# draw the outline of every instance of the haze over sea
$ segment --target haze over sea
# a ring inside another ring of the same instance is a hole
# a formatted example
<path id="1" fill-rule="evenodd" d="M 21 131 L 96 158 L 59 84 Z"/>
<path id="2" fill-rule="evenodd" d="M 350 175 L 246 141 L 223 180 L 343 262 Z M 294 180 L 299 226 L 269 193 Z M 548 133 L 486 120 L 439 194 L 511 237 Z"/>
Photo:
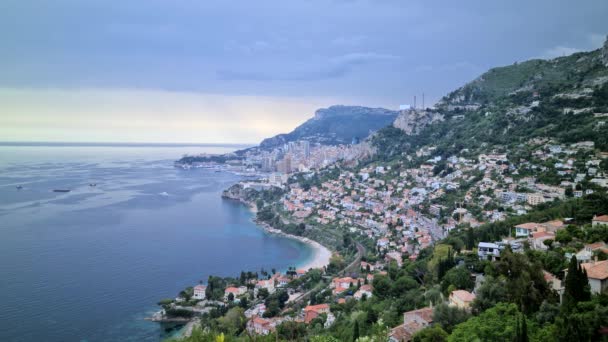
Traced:
<path id="1" fill-rule="evenodd" d="M 216 145 L 50 144 L 0 144 L 0 341 L 158 341 L 164 336 L 157 324 L 142 319 L 158 308 L 155 303 L 162 298 L 173 297 L 181 290 L 213 275 L 237 276 L 241 270 L 280 269 L 304 264 L 313 257 L 313 250 L 299 241 L 266 234 L 251 221 L 252 215 L 244 205 L 220 198 L 221 191 L 242 178 L 229 173 L 198 169 L 185 171 L 173 167 L 173 161 L 185 153 L 224 153 L 238 147 Z M 55 193 L 52 189 L 72 189 L 70 193 Z"/>

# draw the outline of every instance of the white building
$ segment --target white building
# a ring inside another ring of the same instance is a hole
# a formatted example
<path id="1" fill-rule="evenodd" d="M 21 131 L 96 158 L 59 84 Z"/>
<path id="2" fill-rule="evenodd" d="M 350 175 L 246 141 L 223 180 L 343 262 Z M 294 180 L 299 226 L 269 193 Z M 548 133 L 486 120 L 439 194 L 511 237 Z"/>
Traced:
<path id="1" fill-rule="evenodd" d="M 206 298 L 206 286 L 201 284 L 194 286 L 193 298 L 196 299 L 202 300 Z"/>
<path id="2" fill-rule="evenodd" d="M 495 260 L 500 257 L 500 246 L 494 243 L 484 242 L 480 242 L 478 245 L 478 256 L 480 260 Z"/>

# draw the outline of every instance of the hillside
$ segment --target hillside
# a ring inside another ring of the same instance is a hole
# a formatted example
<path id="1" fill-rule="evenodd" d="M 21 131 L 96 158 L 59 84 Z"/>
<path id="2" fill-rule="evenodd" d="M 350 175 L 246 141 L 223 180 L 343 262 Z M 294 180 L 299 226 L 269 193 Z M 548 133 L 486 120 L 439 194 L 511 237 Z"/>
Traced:
<path id="1" fill-rule="evenodd" d="M 431 113 L 445 120 L 437 120 L 414 133 L 391 127 L 381 130 L 373 139 L 381 159 L 389 159 L 412 152 L 425 145 L 436 145 L 435 155 L 445 156 L 457 154 L 464 149 L 478 152 L 497 148 L 502 149 L 528 143 L 532 138 L 549 138 L 561 143 L 574 143 L 582 141 L 592 141 L 599 150 L 608 150 L 608 54 L 608 42 L 603 48 L 589 52 L 583 52 L 550 60 L 532 60 L 507 66 L 491 69 L 471 82 L 445 96 Z"/>
<path id="2" fill-rule="evenodd" d="M 313 143 L 318 143 L 330 145 L 351 143 L 353 139 L 359 139 L 363 140 L 373 132 L 390 124 L 397 116 L 399 112 L 380 108 L 372 108 L 356 106 L 349 106 L 337 105 L 326 108 L 320 109 L 315 112 L 315 116 L 296 128 L 290 133 L 282 134 L 269 138 L 263 140 L 260 144 L 260 148 L 270 149 L 281 145 L 291 141 L 303 140 L 307 140 Z"/>

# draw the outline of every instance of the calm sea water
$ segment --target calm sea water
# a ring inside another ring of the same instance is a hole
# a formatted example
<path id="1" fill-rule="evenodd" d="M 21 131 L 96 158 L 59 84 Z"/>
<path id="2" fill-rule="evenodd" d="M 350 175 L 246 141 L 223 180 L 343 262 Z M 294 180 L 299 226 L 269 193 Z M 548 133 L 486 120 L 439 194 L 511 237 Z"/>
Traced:
<path id="1" fill-rule="evenodd" d="M 160 299 L 175 296 L 181 289 L 207 279 L 208 275 L 236 276 L 241 270 L 280 269 L 300 265 L 312 258 L 312 250 L 298 241 L 265 234 L 251 222 L 252 215 L 245 206 L 220 198 L 221 191 L 238 180 L 239 176 L 202 170 L 178 170 L 171 163 L 184 153 L 227 152 L 236 147 L 208 146 L 139 146 L 127 145 L 105 146 L 0 146 L 0 341 L 158 341 L 165 336 L 157 324 L 145 321 L 144 317 L 156 309 L 155 303 Z M 68 194 L 51 192 L 59 188 L 72 189 Z"/>

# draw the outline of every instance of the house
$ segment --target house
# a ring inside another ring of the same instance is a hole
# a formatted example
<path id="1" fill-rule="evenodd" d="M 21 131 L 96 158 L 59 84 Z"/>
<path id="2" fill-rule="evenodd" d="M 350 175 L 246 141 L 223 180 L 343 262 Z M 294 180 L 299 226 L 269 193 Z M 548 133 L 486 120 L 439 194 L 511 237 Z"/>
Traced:
<path id="1" fill-rule="evenodd" d="M 475 295 L 465 290 L 453 290 L 449 297 L 449 305 L 457 307 L 461 309 L 470 309 L 471 304 L 476 297 Z"/>
<path id="2" fill-rule="evenodd" d="M 411 311 L 404 313 L 404 322 L 403 324 L 392 329 L 389 335 L 389 341 L 394 342 L 406 342 L 410 341 L 415 333 L 423 329 L 433 323 L 433 309 L 430 307 L 420 309 Z"/>
<path id="3" fill-rule="evenodd" d="M 532 235 L 530 238 L 530 244 L 533 249 L 538 250 L 546 250 L 548 249 L 547 245 L 544 244 L 544 241 L 549 240 L 555 240 L 555 234 L 550 232 L 543 231 L 539 231 L 539 232 L 532 233 Z"/>
<path id="4" fill-rule="evenodd" d="M 247 326 L 246 328 L 249 333 L 260 335 L 267 335 L 276 329 L 272 320 L 263 318 L 258 316 L 255 316 L 247 322 Z"/>
<path id="5" fill-rule="evenodd" d="M 577 251 L 576 257 L 579 262 L 586 262 L 590 261 L 593 257 L 595 251 L 601 251 L 607 254 L 608 254 L 608 246 L 603 242 L 595 242 L 597 243 L 588 244 L 584 246 L 585 247 L 578 252 Z"/>
<path id="6" fill-rule="evenodd" d="M 478 256 L 480 260 L 495 260 L 499 258 L 500 256 L 500 246 L 494 243 L 482 242 L 481 241 L 478 245 Z"/>
<path id="7" fill-rule="evenodd" d="M 276 278 L 277 283 L 277 287 L 282 287 L 287 286 L 291 279 L 287 277 L 283 276 Z"/>
<path id="8" fill-rule="evenodd" d="M 353 296 L 355 299 L 359 300 L 365 295 L 366 298 L 370 298 L 372 296 L 372 292 L 373 290 L 371 285 L 362 285 L 359 289 Z"/>
<path id="9" fill-rule="evenodd" d="M 193 298 L 195 299 L 204 300 L 206 297 L 206 286 L 201 284 L 197 285 L 196 285 L 193 290 Z"/>
<path id="10" fill-rule="evenodd" d="M 332 284 L 331 282 L 330 287 L 334 289 L 333 290 L 334 294 L 338 294 L 343 292 L 347 290 L 352 286 L 357 285 L 358 280 L 360 279 L 354 279 L 350 277 L 345 277 L 343 278 L 336 278 L 332 279 Z"/>
<path id="11" fill-rule="evenodd" d="M 274 279 L 270 278 L 272 279 L 264 280 L 258 280 L 255 286 L 255 288 L 256 290 L 265 289 L 271 294 L 275 292 L 275 286 Z"/>
<path id="12" fill-rule="evenodd" d="M 529 222 L 531 223 L 526 223 L 520 224 L 515 226 L 515 236 L 518 237 L 529 237 L 529 235 L 537 230 L 539 225 L 536 223 Z"/>
<path id="13" fill-rule="evenodd" d="M 361 264 L 361 269 L 364 270 L 371 271 L 373 272 L 375 269 L 374 265 L 366 262 L 364 261 L 362 261 Z M 369 266 L 369 270 L 368 269 Z"/>
<path id="14" fill-rule="evenodd" d="M 323 313 L 328 314 L 330 313 L 330 309 L 328 304 L 320 304 L 316 305 L 311 305 L 307 306 L 303 309 L 304 315 L 304 323 L 309 324 L 312 320 L 316 318 Z"/>
<path id="15" fill-rule="evenodd" d="M 562 289 L 561 280 L 554 275 L 547 271 L 543 270 L 543 275 L 548 284 L 551 289 L 560 292 Z"/>
<path id="16" fill-rule="evenodd" d="M 296 270 L 295 278 L 299 278 L 305 275 L 306 274 L 306 270 L 300 269 Z"/>
<path id="17" fill-rule="evenodd" d="M 599 216 L 594 216 L 592 220 L 592 226 L 594 227 L 600 225 L 608 225 L 608 215 L 603 215 Z"/>
<path id="18" fill-rule="evenodd" d="M 266 307 L 264 303 L 260 303 L 249 309 L 245 311 L 244 315 L 248 318 L 251 318 L 255 316 L 263 316 L 263 315 L 266 311 Z"/>
<path id="19" fill-rule="evenodd" d="M 243 294 L 247 291 L 247 288 L 243 286 L 239 287 L 227 287 L 224 292 L 224 298 L 225 302 L 229 298 L 230 294 L 232 294 L 234 299 L 238 301 L 237 297 Z"/>
<path id="20" fill-rule="evenodd" d="M 544 231 L 554 233 L 563 228 L 566 226 L 564 222 L 560 220 L 551 220 L 553 221 L 549 221 L 541 223 L 540 226 L 539 230 L 544 229 Z"/>
<path id="21" fill-rule="evenodd" d="M 586 263 L 582 263 L 581 265 L 586 271 L 590 286 L 592 294 L 598 294 L 604 292 L 608 287 L 608 260 L 601 261 L 593 261 Z"/>

